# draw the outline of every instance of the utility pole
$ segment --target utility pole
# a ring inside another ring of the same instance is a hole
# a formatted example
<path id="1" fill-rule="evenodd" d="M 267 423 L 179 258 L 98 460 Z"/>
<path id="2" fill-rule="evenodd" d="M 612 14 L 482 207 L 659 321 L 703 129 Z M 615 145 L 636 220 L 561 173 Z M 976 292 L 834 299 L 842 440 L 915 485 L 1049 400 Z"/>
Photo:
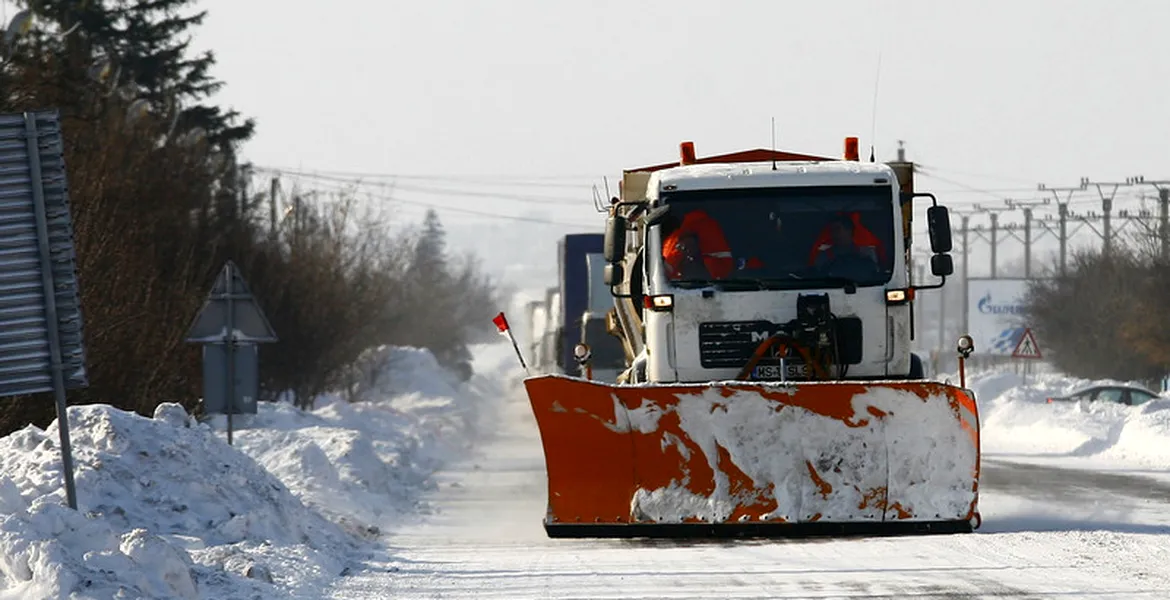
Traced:
<path id="1" fill-rule="evenodd" d="M 962 291 L 962 320 L 963 326 L 962 333 L 966 335 L 969 331 L 969 308 L 968 304 L 969 292 L 969 254 L 970 246 L 969 242 L 970 220 L 970 214 L 961 214 L 960 236 L 962 241 L 962 256 L 961 260 L 963 276 Z"/>
<path id="2" fill-rule="evenodd" d="M 990 237 L 989 241 L 990 245 L 990 277 L 994 280 L 997 276 L 997 255 L 999 227 L 998 222 L 999 213 L 1013 209 L 1010 208 L 995 208 L 985 207 L 979 204 L 975 204 L 975 212 L 989 213 L 990 223 Z"/>
<path id="3" fill-rule="evenodd" d="M 277 232 L 278 222 L 278 211 L 277 202 L 279 187 L 279 177 L 274 176 L 271 180 L 270 185 L 270 195 L 269 199 L 270 209 L 270 239 L 275 242 L 278 238 Z"/>
<path id="4" fill-rule="evenodd" d="M 1159 187 L 1160 215 L 1160 222 L 1159 233 L 1161 249 L 1161 255 L 1164 261 L 1170 259 L 1170 235 L 1167 234 L 1170 232 L 1170 188 L 1166 187 Z"/>
<path id="5" fill-rule="evenodd" d="M 1128 183 L 1132 185 L 1144 184 L 1153 186 L 1159 192 L 1159 222 L 1158 233 L 1161 258 L 1165 261 L 1170 261 L 1170 179 L 1148 181 L 1142 176 L 1137 176 L 1126 179 Z"/>
<path id="6" fill-rule="evenodd" d="M 1023 239 L 1025 258 L 1024 268 L 1025 272 L 1025 279 L 1032 279 L 1032 232 L 1033 210 L 1033 206 L 1048 205 L 1050 200 L 1046 198 L 1043 199 L 1023 201 L 1009 198 L 1004 201 L 1009 207 L 1022 209 L 1024 216 L 1024 224 Z"/>
<path id="7" fill-rule="evenodd" d="M 1159 238 L 1160 236 L 1161 254 L 1163 260 L 1170 260 L 1170 188 L 1166 187 L 1159 187 L 1160 217 Z"/>
<path id="8" fill-rule="evenodd" d="M 1130 185 L 1129 181 L 1121 183 L 1105 182 L 1092 182 L 1087 178 L 1082 178 L 1081 183 L 1083 188 L 1091 184 L 1095 186 L 1098 192 L 1102 202 L 1103 218 L 1103 232 L 1104 254 L 1107 255 L 1111 254 L 1112 242 L 1111 212 L 1113 207 L 1113 200 L 1120 186 Z M 1106 187 L 1113 186 L 1107 197 L 1102 187 Z"/>
<path id="9" fill-rule="evenodd" d="M 1053 193 L 1058 206 L 1059 229 L 1060 263 L 1060 274 L 1063 278 L 1067 273 L 1067 244 L 1068 240 L 1067 223 L 1069 214 L 1068 206 L 1072 196 L 1075 192 L 1083 191 L 1087 188 L 1083 179 L 1081 185 L 1077 187 L 1069 187 L 1059 188 L 1049 187 L 1042 183 L 1038 184 L 1038 191 L 1049 191 Z M 1060 192 L 1068 192 L 1062 203 Z"/>

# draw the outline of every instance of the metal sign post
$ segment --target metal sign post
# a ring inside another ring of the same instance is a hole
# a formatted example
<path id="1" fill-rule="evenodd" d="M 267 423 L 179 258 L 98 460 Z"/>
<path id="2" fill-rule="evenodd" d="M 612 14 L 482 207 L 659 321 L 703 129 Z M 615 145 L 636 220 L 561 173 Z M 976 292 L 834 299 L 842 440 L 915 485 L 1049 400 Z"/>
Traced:
<path id="1" fill-rule="evenodd" d="M 0 115 L 0 284 L 0 387 L 0 397 L 52 392 L 54 396 L 62 456 L 64 487 L 69 508 L 78 509 L 68 422 L 66 391 L 88 387 L 71 215 L 69 210 L 68 187 L 59 115 L 55 110 Z"/>
<path id="2" fill-rule="evenodd" d="M 258 343 L 275 343 L 278 339 L 235 264 L 229 260 L 221 270 L 205 304 L 189 330 L 186 342 L 203 344 L 204 412 L 208 414 L 225 414 L 227 421 L 227 438 L 229 445 L 233 443 L 233 414 L 256 414 L 259 376 L 258 369 Z"/>

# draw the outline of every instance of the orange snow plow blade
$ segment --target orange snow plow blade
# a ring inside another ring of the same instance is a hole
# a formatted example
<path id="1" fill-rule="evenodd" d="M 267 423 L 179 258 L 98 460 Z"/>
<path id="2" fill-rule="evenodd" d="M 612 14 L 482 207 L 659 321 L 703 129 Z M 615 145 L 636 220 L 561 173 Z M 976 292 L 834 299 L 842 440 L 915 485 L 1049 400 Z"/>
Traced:
<path id="1" fill-rule="evenodd" d="M 549 374 L 524 381 L 542 438 L 548 479 L 548 510 L 544 526 L 550 537 L 778 536 L 966 532 L 978 527 L 979 429 L 977 406 L 971 394 L 957 387 L 935 382 L 780 383 L 728 382 L 706 385 L 614 385 Z"/>

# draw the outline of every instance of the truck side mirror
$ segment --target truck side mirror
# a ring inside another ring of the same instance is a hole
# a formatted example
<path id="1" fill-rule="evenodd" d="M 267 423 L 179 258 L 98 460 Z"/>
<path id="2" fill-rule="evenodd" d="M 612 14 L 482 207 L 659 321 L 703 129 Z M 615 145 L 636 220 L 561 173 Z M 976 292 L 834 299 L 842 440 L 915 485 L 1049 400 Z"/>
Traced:
<path id="1" fill-rule="evenodd" d="M 932 252 L 936 254 L 949 253 L 952 249 L 952 237 L 948 211 L 946 207 L 935 205 L 928 208 L 927 215 L 929 234 Z"/>
<path id="2" fill-rule="evenodd" d="M 954 271 L 953 258 L 948 254 L 943 254 L 939 253 L 932 256 L 930 261 L 931 271 L 933 275 L 940 277 L 944 277 L 952 275 Z"/>
<path id="3" fill-rule="evenodd" d="M 613 262 L 605 266 L 603 272 L 603 280 L 606 285 L 612 287 L 619 284 L 624 279 L 624 272 L 623 265 L 619 262 Z"/>
<path id="4" fill-rule="evenodd" d="M 647 227 L 659 224 L 670 212 L 670 205 L 662 205 L 651 210 L 645 215 L 644 220 L 645 224 Z"/>
<path id="5" fill-rule="evenodd" d="M 612 215 L 607 219 L 603 245 L 603 252 L 606 262 L 612 265 L 622 259 L 625 251 L 626 240 L 627 220 L 624 216 L 618 215 Z M 608 277 L 609 271 L 607 267 L 606 272 Z"/>

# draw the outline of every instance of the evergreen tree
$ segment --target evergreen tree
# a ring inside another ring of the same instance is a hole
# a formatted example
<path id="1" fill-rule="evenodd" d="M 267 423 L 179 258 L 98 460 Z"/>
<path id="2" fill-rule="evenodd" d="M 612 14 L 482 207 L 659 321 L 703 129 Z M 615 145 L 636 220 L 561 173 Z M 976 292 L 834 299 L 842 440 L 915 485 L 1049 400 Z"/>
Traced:
<path id="1" fill-rule="evenodd" d="M 211 51 L 189 57 L 191 30 L 203 23 L 207 11 L 190 11 L 195 0 L 26 0 L 17 0 L 24 8 L 32 6 L 39 21 L 55 23 L 56 34 L 41 41 L 58 52 L 70 68 L 67 83 L 90 83 L 106 64 L 109 69 L 100 84 L 107 90 L 119 90 L 122 99 L 143 98 L 167 121 L 167 133 L 180 135 L 198 128 L 205 132 L 205 140 L 223 153 L 252 137 L 256 125 L 251 118 L 241 122 L 239 113 L 203 103 L 222 87 L 223 83 L 209 76 L 216 59 Z"/>
<path id="2" fill-rule="evenodd" d="M 432 209 L 426 213 L 406 278 L 410 285 L 411 299 L 409 311 L 419 324 L 411 343 L 429 349 L 440 363 L 455 370 L 464 378 L 470 377 L 470 356 L 466 347 L 460 308 L 468 300 L 451 271 L 446 246 L 446 233 L 436 212 Z"/>
<path id="3" fill-rule="evenodd" d="M 446 235 L 437 213 L 429 208 L 424 218 L 422 232 L 416 248 L 414 261 L 412 266 L 414 273 L 420 280 L 429 284 L 439 282 L 446 274 Z"/>

